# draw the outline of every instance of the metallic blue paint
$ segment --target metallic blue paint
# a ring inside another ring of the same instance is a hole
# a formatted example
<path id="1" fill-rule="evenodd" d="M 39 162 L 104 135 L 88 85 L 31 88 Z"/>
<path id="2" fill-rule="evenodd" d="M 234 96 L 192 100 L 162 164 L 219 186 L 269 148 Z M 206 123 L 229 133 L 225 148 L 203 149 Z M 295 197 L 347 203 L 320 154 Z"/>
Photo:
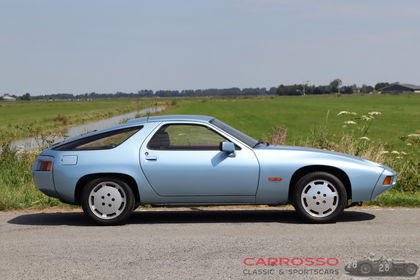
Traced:
<path id="1" fill-rule="evenodd" d="M 228 204 L 285 204 L 289 202 L 289 193 L 293 187 L 290 183 L 292 177 L 300 168 L 312 166 L 334 167 L 345 173 L 349 179 L 353 202 L 369 201 L 396 184 L 396 173 L 388 167 L 356 157 L 334 152 L 300 147 L 258 145 L 256 148 L 248 146 L 209 122 L 214 118 L 206 116 L 158 116 L 131 120 L 124 124 L 104 130 L 94 132 L 56 144 L 43 151 L 37 160 L 53 160 L 53 171 L 37 171 L 37 162 L 33 168 L 33 175 L 36 186 L 44 193 L 70 203 L 77 203 L 76 186 L 81 178 L 88 175 L 109 173 L 129 176 L 136 182 L 141 204 L 166 205 L 205 205 Z M 151 150 L 147 148 L 147 143 L 158 129 L 163 125 L 174 124 L 197 124 L 206 126 L 220 134 L 241 149 L 236 149 L 234 157 L 222 151 L 183 151 Z M 120 145 L 112 149 L 104 150 L 64 151 L 54 150 L 58 145 L 100 133 L 140 125 L 144 127 Z M 385 176 L 394 176 L 392 185 L 382 185 Z M 269 177 L 283 178 L 279 181 L 268 181 Z"/>

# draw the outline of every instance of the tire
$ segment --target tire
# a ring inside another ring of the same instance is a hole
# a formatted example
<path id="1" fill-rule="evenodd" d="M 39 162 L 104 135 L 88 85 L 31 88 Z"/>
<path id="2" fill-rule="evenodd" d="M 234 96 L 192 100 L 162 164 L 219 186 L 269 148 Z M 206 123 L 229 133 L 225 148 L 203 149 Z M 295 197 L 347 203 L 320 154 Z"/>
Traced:
<path id="1" fill-rule="evenodd" d="M 115 225 L 124 224 L 128 219 L 134 210 L 135 202 L 135 198 L 132 190 L 126 182 L 116 177 L 103 177 L 101 178 L 94 179 L 86 184 L 82 192 L 82 201 L 81 201 L 83 210 L 87 217 L 93 222 L 98 225 Z"/>
<path id="2" fill-rule="evenodd" d="M 297 181 L 293 191 L 292 203 L 299 214 L 305 219 L 311 222 L 320 223 L 330 222 L 336 219 L 343 211 L 347 203 L 347 193 L 343 183 L 335 176 L 326 172 L 313 172 L 305 175 Z"/>
<path id="3" fill-rule="evenodd" d="M 418 267 L 414 264 L 412 263 L 408 263 L 410 264 L 407 264 L 404 270 L 405 270 L 406 275 L 412 276 L 416 275 Z"/>
<path id="4" fill-rule="evenodd" d="M 362 275 L 371 275 L 372 271 L 372 267 L 371 265 L 367 263 L 363 263 L 360 267 L 359 269 L 359 273 Z"/>

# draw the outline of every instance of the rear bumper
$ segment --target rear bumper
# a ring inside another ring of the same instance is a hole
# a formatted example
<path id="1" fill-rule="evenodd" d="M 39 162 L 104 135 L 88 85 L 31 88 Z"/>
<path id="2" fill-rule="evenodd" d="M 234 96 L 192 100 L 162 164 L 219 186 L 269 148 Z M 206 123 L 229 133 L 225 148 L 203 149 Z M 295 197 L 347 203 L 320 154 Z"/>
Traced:
<path id="1" fill-rule="evenodd" d="M 54 169 L 54 158 L 49 156 L 39 156 L 34 164 L 32 169 L 32 173 L 35 185 L 40 191 L 48 196 L 52 197 L 59 198 L 59 196 L 55 188 L 53 176 L 53 171 L 41 171 L 36 170 L 38 165 L 38 160 L 45 160 L 52 161 L 53 163 L 52 170 Z"/>

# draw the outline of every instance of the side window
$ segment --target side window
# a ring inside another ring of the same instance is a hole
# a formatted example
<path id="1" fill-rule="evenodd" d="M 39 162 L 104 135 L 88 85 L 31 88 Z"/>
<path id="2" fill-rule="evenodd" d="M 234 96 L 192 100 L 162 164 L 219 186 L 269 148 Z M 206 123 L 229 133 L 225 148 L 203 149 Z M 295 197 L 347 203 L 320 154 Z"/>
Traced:
<path id="1" fill-rule="evenodd" d="M 122 143 L 141 129 L 143 127 L 130 127 L 128 128 L 120 129 L 87 137 L 76 140 L 62 145 L 53 149 L 58 150 L 67 151 L 90 150 L 103 150 L 110 149 L 114 148 Z"/>
<path id="2" fill-rule="evenodd" d="M 169 125 L 165 125 L 160 128 L 151 139 L 148 144 L 148 148 L 154 150 L 219 150 L 219 145 L 221 141 L 226 141 L 226 139 L 217 133 L 205 126 L 200 125 L 178 124 L 173 124 Z"/>

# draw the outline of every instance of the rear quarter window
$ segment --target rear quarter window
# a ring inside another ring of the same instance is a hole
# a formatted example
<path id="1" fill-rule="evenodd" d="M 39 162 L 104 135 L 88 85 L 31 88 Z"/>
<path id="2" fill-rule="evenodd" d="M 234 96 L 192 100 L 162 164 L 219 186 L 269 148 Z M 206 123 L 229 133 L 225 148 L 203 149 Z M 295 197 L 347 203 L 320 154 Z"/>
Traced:
<path id="1" fill-rule="evenodd" d="M 112 149 L 123 143 L 125 141 L 140 130 L 143 127 L 138 126 L 136 127 L 132 127 L 121 129 L 119 129 L 82 138 L 56 147 L 54 150 L 67 151 L 97 150 L 103 150 Z"/>

